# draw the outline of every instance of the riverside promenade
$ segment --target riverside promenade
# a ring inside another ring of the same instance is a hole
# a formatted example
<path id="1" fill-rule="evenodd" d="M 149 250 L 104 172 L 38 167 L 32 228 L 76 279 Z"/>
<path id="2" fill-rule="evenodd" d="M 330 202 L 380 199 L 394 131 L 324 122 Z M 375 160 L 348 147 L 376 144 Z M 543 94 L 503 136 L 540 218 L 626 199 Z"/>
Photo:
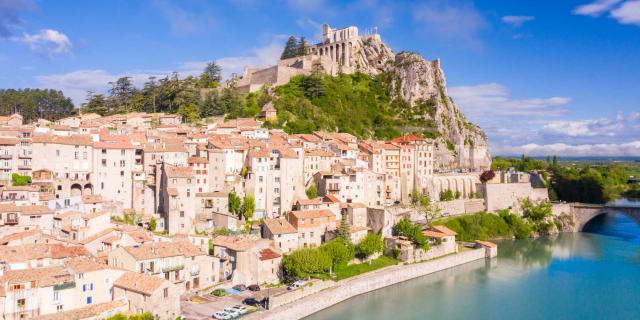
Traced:
<path id="1" fill-rule="evenodd" d="M 492 258 L 497 255 L 497 250 L 488 250 L 482 248 L 465 251 L 435 259 L 418 263 L 392 266 L 336 282 L 325 289 L 272 309 L 252 314 L 246 319 L 283 320 L 289 320 L 300 319 L 358 295 L 433 273 L 481 259 Z"/>

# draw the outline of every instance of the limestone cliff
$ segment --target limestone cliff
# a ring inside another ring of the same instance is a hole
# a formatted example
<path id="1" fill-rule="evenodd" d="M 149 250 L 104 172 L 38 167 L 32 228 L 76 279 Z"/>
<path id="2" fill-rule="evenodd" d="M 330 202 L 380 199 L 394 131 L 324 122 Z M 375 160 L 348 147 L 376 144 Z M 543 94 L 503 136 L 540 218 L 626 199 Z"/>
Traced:
<path id="1" fill-rule="evenodd" d="M 429 102 L 432 107 L 423 116 L 425 126 L 434 128 L 434 139 L 436 146 L 436 169 L 445 170 L 460 168 L 483 169 L 490 167 L 491 158 L 488 151 L 487 138 L 481 128 L 468 121 L 447 92 L 446 79 L 439 60 L 428 61 L 416 53 L 403 52 L 396 54 L 377 37 L 370 37 L 361 40 L 363 45 L 349 58 L 355 62 L 358 70 L 371 75 L 375 75 L 384 72 L 390 75 L 390 80 L 393 94 L 410 103 L 412 107 Z"/>

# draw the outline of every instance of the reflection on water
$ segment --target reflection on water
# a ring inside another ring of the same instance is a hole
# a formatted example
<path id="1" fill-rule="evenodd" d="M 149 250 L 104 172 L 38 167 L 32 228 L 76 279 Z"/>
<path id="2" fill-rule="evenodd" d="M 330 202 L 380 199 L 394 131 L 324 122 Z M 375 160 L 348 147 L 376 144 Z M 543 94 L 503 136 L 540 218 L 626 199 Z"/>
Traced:
<path id="1" fill-rule="evenodd" d="M 563 234 L 557 237 L 531 240 L 499 241 L 499 258 L 492 261 L 478 261 L 353 298 L 308 318 L 313 320 L 328 319 L 351 319 L 360 320 L 395 319 L 605 319 L 613 316 L 617 319 L 640 319 L 640 253 L 640 227 L 624 215 L 604 215 L 590 223 L 586 233 L 572 234 Z"/>

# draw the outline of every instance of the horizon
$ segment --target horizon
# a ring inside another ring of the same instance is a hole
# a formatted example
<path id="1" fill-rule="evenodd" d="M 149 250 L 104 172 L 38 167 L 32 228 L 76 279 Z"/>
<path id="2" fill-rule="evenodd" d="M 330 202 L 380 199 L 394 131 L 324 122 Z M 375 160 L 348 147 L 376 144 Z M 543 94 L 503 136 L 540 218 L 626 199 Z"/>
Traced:
<path id="1" fill-rule="evenodd" d="M 362 32 L 376 30 L 394 51 L 416 51 L 429 60 L 439 58 L 448 82 L 448 91 L 465 115 L 488 134 L 491 154 L 517 156 L 521 154 L 539 157 L 556 154 L 560 157 L 640 157 L 640 111 L 637 73 L 640 69 L 640 42 L 636 41 L 640 31 L 640 0 L 595 0 L 517 4 L 506 1 L 487 3 L 463 1 L 412 3 L 408 1 L 281 1 L 276 4 L 249 0 L 229 0 L 220 5 L 197 0 L 184 2 L 160 0 L 135 2 L 117 1 L 108 4 L 54 1 L 14 0 L 0 5 L 0 84 L 0 88 L 50 88 L 60 90 L 78 106 L 83 102 L 87 91 L 106 92 L 109 82 L 123 76 L 132 76 L 137 87 L 151 75 L 163 76 L 177 70 L 182 77 L 200 73 L 207 61 L 215 60 L 221 65 L 225 78 L 247 66 L 264 66 L 276 63 L 288 35 L 305 36 L 312 42 L 318 41 L 322 22 L 338 28 L 354 25 Z"/>

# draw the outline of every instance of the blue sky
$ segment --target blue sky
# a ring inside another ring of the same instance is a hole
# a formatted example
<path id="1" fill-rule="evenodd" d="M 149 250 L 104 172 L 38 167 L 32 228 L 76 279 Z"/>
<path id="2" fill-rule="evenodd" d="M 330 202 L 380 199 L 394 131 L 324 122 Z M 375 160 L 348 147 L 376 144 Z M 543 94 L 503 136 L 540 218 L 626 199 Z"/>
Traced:
<path id="1" fill-rule="evenodd" d="M 640 156 L 640 7 L 640 0 L 516 1 L 392 1 L 378 0 L 342 1 L 314 0 L 264 1 L 256 0 L 180 1 L 158 0 L 142 1 L 0 0 L 0 88 L 44 87 L 61 89 L 77 103 L 83 102 L 86 91 L 105 92 L 109 82 L 122 75 L 131 75 L 139 85 L 151 75 L 163 75 L 175 70 L 182 75 L 199 73 L 207 60 L 215 60 L 223 66 L 226 75 L 241 71 L 244 65 L 272 65 L 279 56 L 284 42 L 289 35 L 303 35 L 312 40 L 318 39 L 322 22 L 338 27 L 356 25 L 362 31 L 376 27 L 383 39 L 397 52 L 404 50 L 420 52 L 427 59 L 440 58 L 447 77 L 449 92 L 468 117 L 488 132 L 493 154 L 625 155 Z"/>

